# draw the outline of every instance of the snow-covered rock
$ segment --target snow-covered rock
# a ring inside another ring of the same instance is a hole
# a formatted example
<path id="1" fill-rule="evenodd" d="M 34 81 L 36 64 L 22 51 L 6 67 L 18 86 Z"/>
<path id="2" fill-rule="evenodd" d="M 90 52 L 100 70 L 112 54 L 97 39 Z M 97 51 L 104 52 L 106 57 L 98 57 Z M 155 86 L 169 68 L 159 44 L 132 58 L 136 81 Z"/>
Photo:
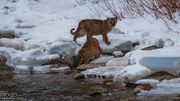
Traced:
<path id="1" fill-rule="evenodd" d="M 126 66 L 130 65 L 130 60 L 128 58 L 124 57 L 121 57 L 117 58 L 113 58 L 109 60 L 106 64 L 106 66 Z"/>
<path id="2" fill-rule="evenodd" d="M 106 63 L 113 58 L 115 58 L 113 56 L 109 56 L 105 55 L 106 56 L 102 56 L 90 62 L 92 63 L 101 64 L 105 64 Z"/>
<path id="3" fill-rule="evenodd" d="M 19 50 L 23 50 L 24 42 L 16 39 L 15 39 L 1 38 L 0 41 L 0 47 L 6 47 L 13 48 Z"/>
<path id="4" fill-rule="evenodd" d="M 151 74 L 151 70 L 150 70 L 147 68 L 140 65 L 131 65 L 133 66 L 129 66 L 125 68 L 118 72 L 117 70 L 116 76 L 115 74 L 113 81 L 114 79 L 114 82 L 120 82 L 125 83 L 123 82 L 127 83 L 129 82 L 132 83 L 137 82 L 135 81 L 139 80 L 148 75 Z"/>
<path id="5" fill-rule="evenodd" d="M 180 79 L 178 78 L 170 80 L 164 80 L 159 83 L 157 81 L 156 87 L 152 89 L 149 91 L 140 91 L 142 92 L 137 95 L 145 95 L 147 96 L 150 95 L 148 96 L 157 95 L 155 96 L 160 95 L 172 95 L 179 94 L 180 92 L 179 88 L 180 86 L 180 81 L 179 83 Z"/>
<path id="6" fill-rule="evenodd" d="M 110 39 L 111 43 L 111 45 L 107 45 L 109 46 L 102 44 L 101 43 L 101 48 L 106 52 L 114 53 L 112 52 L 116 51 L 128 52 L 134 49 L 133 44 L 132 46 L 132 42 L 126 40 L 116 39 Z"/>
<path id="7" fill-rule="evenodd" d="M 73 42 L 63 42 L 62 44 L 62 41 L 59 45 L 59 43 L 54 43 L 47 48 L 49 48 L 48 51 L 49 54 L 60 54 L 66 57 L 72 57 L 75 53 L 76 46 L 75 45 Z"/>
<path id="8" fill-rule="evenodd" d="M 124 56 L 124 53 L 120 51 L 114 51 L 113 54 L 115 57 L 120 57 Z"/>

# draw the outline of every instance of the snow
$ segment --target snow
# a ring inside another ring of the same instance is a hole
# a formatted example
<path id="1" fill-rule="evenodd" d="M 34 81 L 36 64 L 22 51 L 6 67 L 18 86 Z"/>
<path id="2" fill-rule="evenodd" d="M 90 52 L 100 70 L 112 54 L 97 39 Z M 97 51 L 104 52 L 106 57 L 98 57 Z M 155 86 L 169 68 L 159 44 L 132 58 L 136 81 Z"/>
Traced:
<path id="1" fill-rule="evenodd" d="M 179 94 L 180 92 L 179 88 L 180 86 L 180 78 L 175 78 L 177 79 L 168 80 L 164 80 L 160 82 L 157 82 L 156 87 L 155 87 L 149 91 L 140 91 L 142 92 L 137 95 L 147 95 L 145 96 L 149 95 L 147 96 L 157 95 L 155 96 L 160 95 L 172 95 Z"/>
<path id="2" fill-rule="evenodd" d="M 112 16 L 109 12 L 103 11 L 99 13 L 101 16 L 94 15 L 88 7 L 94 7 L 93 3 L 88 3 L 84 5 L 80 6 L 76 4 L 75 0 L 15 0 L 15 3 L 11 0 L 0 0 L 1 7 L 0 8 L 0 31 L 8 31 L 13 32 L 19 37 L 14 39 L 8 39 L 4 38 L 0 39 L 0 48 L 0 55 L 7 57 L 7 64 L 11 66 L 15 71 L 17 73 L 48 73 L 55 70 L 50 68 L 50 65 L 46 66 L 42 66 L 42 64 L 46 63 L 50 60 L 58 59 L 60 54 L 66 57 L 71 57 L 76 54 L 81 47 L 78 46 L 72 41 L 73 37 L 70 33 L 70 28 L 77 28 L 78 24 L 82 19 L 97 18 L 101 19 L 105 19 Z M 113 76 L 115 82 L 135 82 L 148 75 L 152 73 L 152 69 L 141 65 L 142 58 L 151 57 L 157 58 L 162 57 L 179 57 L 180 43 L 180 34 L 177 34 L 176 31 L 180 32 L 179 16 L 175 14 L 177 23 L 167 20 L 168 25 L 173 31 L 169 30 L 166 23 L 161 19 L 155 19 L 148 15 L 144 15 L 143 17 L 129 18 L 123 19 L 117 23 L 114 30 L 108 34 L 109 40 L 111 41 L 111 45 L 106 45 L 102 40 L 102 36 L 96 36 L 99 42 L 102 49 L 110 52 L 119 51 L 115 48 L 128 40 L 133 43 L 139 41 L 140 45 L 135 47 L 131 52 L 129 52 L 123 57 L 114 58 L 113 56 L 103 56 L 93 61 L 92 63 L 101 63 L 106 65 L 96 68 L 87 70 L 82 72 L 87 75 L 92 74 L 103 76 Z M 153 45 L 158 46 L 161 41 L 164 47 L 159 49 L 146 51 L 141 49 L 146 47 L 153 46 Z M 168 92 L 172 94 L 174 90 L 175 94 L 180 90 L 175 91 L 179 86 L 179 82 L 173 84 L 167 85 L 168 90 L 174 86 L 176 86 Z M 154 92 L 161 91 L 165 90 L 160 88 L 163 86 L 163 82 L 157 83 L 158 88 L 149 92 L 144 92 L 151 94 L 157 94 Z M 77 40 L 82 46 L 87 37 L 83 37 Z M 169 68 L 161 68 L 161 70 L 169 70 Z M 122 54 L 116 52 L 115 55 Z M 179 66 L 179 63 L 174 65 Z"/>
<path id="3" fill-rule="evenodd" d="M 143 80 L 139 80 L 134 84 L 149 84 L 153 87 L 156 87 L 159 82 L 160 84 L 160 81 L 159 80 L 151 79 L 141 79 Z"/>
<path id="4" fill-rule="evenodd" d="M 108 62 L 109 60 L 113 59 L 113 56 L 108 56 L 104 55 L 106 56 L 102 56 L 90 62 L 93 63 L 97 63 L 104 64 Z"/>

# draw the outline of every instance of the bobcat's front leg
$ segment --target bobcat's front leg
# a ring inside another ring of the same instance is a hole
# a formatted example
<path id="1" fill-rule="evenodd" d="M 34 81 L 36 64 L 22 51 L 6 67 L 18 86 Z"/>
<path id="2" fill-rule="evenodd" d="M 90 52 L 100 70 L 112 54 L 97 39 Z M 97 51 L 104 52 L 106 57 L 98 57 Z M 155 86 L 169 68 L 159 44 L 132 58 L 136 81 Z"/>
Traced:
<path id="1" fill-rule="evenodd" d="M 91 38 L 92 38 L 92 34 L 87 34 L 87 40 Z"/>
<path id="2" fill-rule="evenodd" d="M 112 43 L 109 41 L 108 40 L 107 32 L 106 34 L 102 34 L 103 40 L 107 45 L 110 45 Z"/>

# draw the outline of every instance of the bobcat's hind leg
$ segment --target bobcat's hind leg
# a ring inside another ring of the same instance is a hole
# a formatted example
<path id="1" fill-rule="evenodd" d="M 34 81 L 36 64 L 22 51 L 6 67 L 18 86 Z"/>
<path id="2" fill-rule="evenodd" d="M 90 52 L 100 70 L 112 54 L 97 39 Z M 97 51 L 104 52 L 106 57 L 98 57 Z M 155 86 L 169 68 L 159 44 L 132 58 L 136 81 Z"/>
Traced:
<path id="1" fill-rule="evenodd" d="M 102 34 L 103 40 L 107 45 L 110 45 L 111 43 L 108 39 L 107 32 L 106 34 Z"/>

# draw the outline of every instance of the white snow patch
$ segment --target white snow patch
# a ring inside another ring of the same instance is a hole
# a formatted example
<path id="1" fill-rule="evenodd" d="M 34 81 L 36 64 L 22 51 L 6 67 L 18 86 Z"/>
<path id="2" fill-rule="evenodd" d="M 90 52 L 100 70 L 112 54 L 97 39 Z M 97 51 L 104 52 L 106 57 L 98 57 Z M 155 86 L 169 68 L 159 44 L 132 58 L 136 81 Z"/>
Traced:
<path id="1" fill-rule="evenodd" d="M 141 80 L 136 81 L 135 85 L 136 84 L 149 84 L 153 87 L 156 87 L 157 84 L 161 82 L 159 80 L 151 79 L 143 79 Z"/>
<path id="2" fill-rule="evenodd" d="M 180 84 L 180 78 L 175 78 L 177 79 L 168 80 L 164 80 L 159 83 L 157 83 L 156 87 L 152 89 L 149 91 L 140 91 L 142 92 L 137 95 L 147 95 L 145 96 L 150 95 L 157 95 L 155 96 L 160 95 L 170 95 L 179 94 L 180 92 L 180 88 L 179 90 Z"/>
<path id="3" fill-rule="evenodd" d="M 114 58 L 113 56 L 102 56 L 90 62 L 93 63 L 98 63 L 102 64 L 106 63 L 110 60 Z"/>

